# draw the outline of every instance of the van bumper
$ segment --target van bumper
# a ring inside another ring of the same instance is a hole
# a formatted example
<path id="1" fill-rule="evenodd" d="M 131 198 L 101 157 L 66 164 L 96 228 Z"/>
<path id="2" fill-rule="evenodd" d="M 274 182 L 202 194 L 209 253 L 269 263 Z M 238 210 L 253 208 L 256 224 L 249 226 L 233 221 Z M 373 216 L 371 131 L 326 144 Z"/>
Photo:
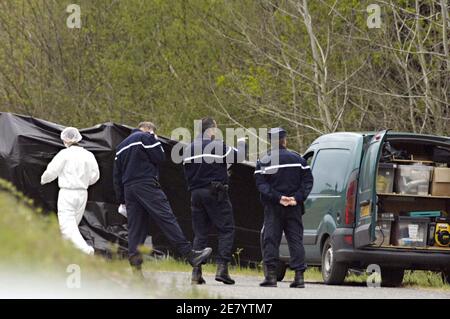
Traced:
<path id="1" fill-rule="evenodd" d="M 435 250 L 426 250 L 397 248 L 384 248 L 368 247 L 360 249 L 356 249 L 344 241 L 344 235 L 352 235 L 353 229 L 337 229 L 335 233 L 332 237 L 335 257 L 337 262 L 342 262 L 354 267 L 360 267 L 364 268 L 371 264 L 376 264 L 380 266 L 416 270 L 450 270 L 450 252 L 442 252 Z"/>

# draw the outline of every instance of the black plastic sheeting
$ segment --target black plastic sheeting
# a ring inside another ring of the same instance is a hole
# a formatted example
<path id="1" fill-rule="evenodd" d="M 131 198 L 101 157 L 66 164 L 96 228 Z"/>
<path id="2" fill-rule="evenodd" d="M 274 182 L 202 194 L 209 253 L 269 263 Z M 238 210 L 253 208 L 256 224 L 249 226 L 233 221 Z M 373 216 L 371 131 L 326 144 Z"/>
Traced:
<path id="1" fill-rule="evenodd" d="M 64 147 L 60 139 L 60 133 L 64 126 L 29 117 L 0 112 L 0 177 L 10 181 L 23 193 L 34 200 L 37 205 L 48 211 L 56 212 L 58 189 L 56 181 L 48 185 L 40 186 L 40 178 L 50 160 Z M 89 189 L 89 199 L 84 217 L 79 227 L 85 240 L 97 250 L 107 255 L 118 248 L 119 255 L 126 255 L 127 239 L 126 219 L 117 213 L 118 203 L 114 195 L 112 174 L 116 146 L 129 135 L 132 128 L 112 123 L 107 123 L 80 130 L 83 138 L 80 144 L 94 154 L 99 164 L 101 177 L 99 181 Z M 235 262 L 246 264 L 257 263 L 261 260 L 260 241 L 260 231 L 263 221 L 263 212 L 253 178 L 254 167 L 246 164 L 235 164 L 230 167 L 230 197 L 233 205 L 236 227 L 235 248 Z M 169 157 L 161 167 L 160 182 L 169 200 L 182 229 L 189 239 L 193 240 L 190 209 L 190 194 L 188 193 L 181 164 L 174 164 Z M 149 231 L 155 249 L 176 255 L 156 225 L 150 222 Z M 176 142 L 160 136 L 166 154 L 170 154 L 171 148 Z M 210 241 L 213 248 L 217 247 L 217 238 L 215 230 L 211 229 Z"/>

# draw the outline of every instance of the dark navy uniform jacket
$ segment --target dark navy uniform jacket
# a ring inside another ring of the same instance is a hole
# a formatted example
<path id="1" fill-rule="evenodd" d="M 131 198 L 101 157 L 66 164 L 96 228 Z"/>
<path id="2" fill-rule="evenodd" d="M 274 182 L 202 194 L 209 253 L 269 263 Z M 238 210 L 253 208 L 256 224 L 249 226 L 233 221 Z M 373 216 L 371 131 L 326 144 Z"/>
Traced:
<path id="1" fill-rule="evenodd" d="M 274 149 L 260 159 L 257 163 L 255 173 L 256 184 L 258 189 L 261 194 L 261 199 L 263 203 L 269 203 L 278 204 L 282 196 L 294 197 L 298 203 L 302 203 L 307 197 L 311 191 L 313 184 L 313 178 L 310 167 L 307 164 L 306 160 L 297 153 L 290 151 L 283 147 L 278 149 Z"/>
<path id="2" fill-rule="evenodd" d="M 189 145 L 184 149 L 183 160 L 185 175 L 188 185 L 188 189 L 191 191 L 195 189 L 207 187 L 213 182 L 220 182 L 224 184 L 228 184 L 228 165 L 245 159 L 245 154 L 233 147 L 228 146 L 221 140 L 210 140 L 212 139 L 198 137 Z"/>
<path id="3" fill-rule="evenodd" d="M 158 165 L 165 160 L 165 154 L 161 144 L 156 138 L 154 134 L 147 132 L 143 132 L 138 129 L 134 129 L 129 137 L 128 137 L 117 146 L 114 167 L 114 183 L 116 194 L 121 204 L 124 203 L 124 186 L 140 182 L 145 182 L 158 181 L 159 175 Z"/>

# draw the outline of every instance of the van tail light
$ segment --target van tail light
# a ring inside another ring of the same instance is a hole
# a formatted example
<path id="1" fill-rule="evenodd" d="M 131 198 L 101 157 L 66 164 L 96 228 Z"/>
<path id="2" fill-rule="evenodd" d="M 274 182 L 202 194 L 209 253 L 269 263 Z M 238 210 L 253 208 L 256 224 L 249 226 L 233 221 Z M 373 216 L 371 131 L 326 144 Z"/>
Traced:
<path id="1" fill-rule="evenodd" d="M 346 226 L 347 225 L 353 225 L 355 220 L 356 201 L 357 189 L 357 171 L 354 171 L 351 175 L 348 183 L 346 195 L 345 221 Z"/>
<path id="2" fill-rule="evenodd" d="M 353 244 L 353 235 L 345 235 L 344 237 L 344 241 L 348 246 L 352 246 Z"/>

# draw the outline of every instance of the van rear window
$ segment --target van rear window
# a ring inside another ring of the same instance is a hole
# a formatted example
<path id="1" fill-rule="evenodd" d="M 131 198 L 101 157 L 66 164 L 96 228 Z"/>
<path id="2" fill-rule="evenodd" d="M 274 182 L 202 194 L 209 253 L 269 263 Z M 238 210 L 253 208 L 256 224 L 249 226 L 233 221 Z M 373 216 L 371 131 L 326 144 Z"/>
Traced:
<path id="1" fill-rule="evenodd" d="M 341 195 L 345 183 L 350 161 L 350 151 L 346 149 L 321 149 L 318 153 L 314 162 L 312 173 L 314 177 L 314 185 L 311 194 L 330 195 Z"/>

